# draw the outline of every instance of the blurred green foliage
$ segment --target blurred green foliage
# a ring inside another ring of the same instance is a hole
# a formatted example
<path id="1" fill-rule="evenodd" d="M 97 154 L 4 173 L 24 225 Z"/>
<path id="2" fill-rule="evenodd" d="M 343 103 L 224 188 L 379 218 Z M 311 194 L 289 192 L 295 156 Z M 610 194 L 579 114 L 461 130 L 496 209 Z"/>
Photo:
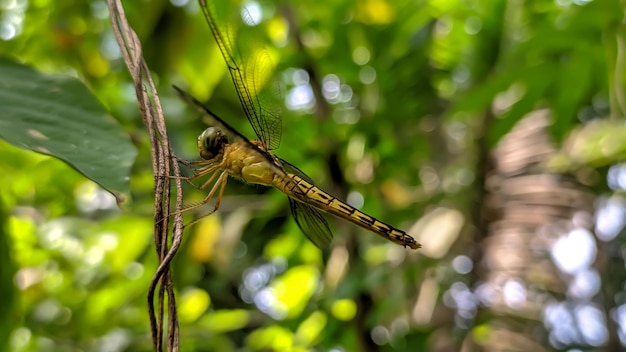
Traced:
<path id="1" fill-rule="evenodd" d="M 453 269 L 452 259 L 472 254 L 472 214 L 476 193 L 482 191 L 477 162 L 522 116 L 538 107 L 550 107 L 556 119 L 551 129 L 556 141 L 566 138 L 584 122 L 609 115 L 623 116 L 624 111 L 613 111 L 623 98 L 613 92 L 624 83 L 614 57 L 623 34 L 620 1 L 471 1 L 357 0 L 308 2 L 280 1 L 247 2 L 248 9 L 258 3 L 263 17 L 255 32 L 255 45 L 266 46 L 277 62 L 276 75 L 287 100 L 298 86 L 297 75 L 305 73 L 316 99 L 312 106 L 283 110 L 283 138 L 277 155 L 298 166 L 329 192 L 357 203 L 363 198 L 362 210 L 415 234 L 425 249 L 414 254 L 344 222 L 331 221 L 336 242 L 324 253 L 308 242 L 290 218 L 286 198 L 277 192 L 230 181 L 220 211 L 186 231 L 185 242 L 173 264 L 183 350 L 216 351 L 254 350 L 297 351 L 317 350 L 374 351 L 458 350 L 466 334 L 488 335 L 488 323 L 472 329 L 441 298 L 454 282 L 472 283 L 473 275 Z M 111 32 L 105 1 L 0 1 L 0 54 L 33 66 L 42 72 L 75 76 L 83 81 L 132 137 L 140 152 L 131 174 L 132 208 L 120 212 L 110 195 L 60 161 L 0 142 L 0 275 L 0 293 L 7 304 L 0 311 L 0 347 L 12 351 L 151 351 L 145 293 L 157 264 L 151 236 L 153 193 L 148 141 L 136 103 L 133 87 Z M 207 126 L 173 94 L 170 84 L 185 86 L 215 112 L 249 137 L 254 136 L 241 110 L 225 66 L 195 1 L 126 1 L 126 13 L 144 45 L 144 55 L 157 82 L 167 118 L 171 142 L 179 157 L 196 160 L 196 136 Z M 611 152 L 598 148 L 579 163 L 601 160 L 603 166 L 620 159 L 626 139 L 616 138 Z M 187 202 L 202 200 L 204 193 L 188 188 L 184 194 Z M 338 81 L 339 99 L 322 88 Z M 596 130 L 590 143 L 613 131 Z M 249 45 L 243 37 L 237 45 Z"/>

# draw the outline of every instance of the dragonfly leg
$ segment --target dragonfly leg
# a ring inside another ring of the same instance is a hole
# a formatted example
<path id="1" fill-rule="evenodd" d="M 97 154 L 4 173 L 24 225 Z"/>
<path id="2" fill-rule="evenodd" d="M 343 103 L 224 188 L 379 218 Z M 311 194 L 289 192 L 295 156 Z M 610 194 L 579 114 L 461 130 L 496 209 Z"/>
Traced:
<path id="1" fill-rule="evenodd" d="M 200 165 L 206 165 L 213 162 L 213 160 L 206 160 L 188 161 L 184 160 L 177 157 L 176 156 L 176 160 L 181 164 L 190 167 L 194 167 Z"/>
<path id="2" fill-rule="evenodd" d="M 188 177 L 199 177 L 198 174 L 203 175 L 204 175 L 208 172 L 202 172 L 202 171 L 207 168 L 217 163 L 214 159 L 208 160 L 190 161 L 186 161 L 181 159 L 177 159 L 179 163 L 190 169 L 194 172 L 194 175 Z M 180 177 L 180 179 L 184 179 L 186 177 Z"/>
<path id="3" fill-rule="evenodd" d="M 171 177 L 174 178 L 181 179 L 185 181 L 197 189 L 202 190 L 206 189 L 211 182 L 215 179 L 217 173 L 214 173 L 209 180 L 204 183 L 200 186 L 196 185 L 192 180 L 205 176 L 210 173 L 211 173 L 220 168 L 218 164 L 213 164 L 199 170 L 194 174 L 190 176 L 176 177 Z"/>
<path id="4" fill-rule="evenodd" d="M 187 162 L 185 162 L 185 165 L 190 167 L 201 166 L 212 164 L 215 162 L 214 159 L 210 159 L 212 160 L 202 160 Z"/>
<path id="5" fill-rule="evenodd" d="M 202 169 L 201 173 L 197 174 L 200 176 L 196 176 L 196 175 L 192 176 L 194 179 L 212 172 L 214 173 L 213 174 L 208 180 L 201 185 L 199 189 L 202 190 L 206 189 L 213 181 L 218 174 L 219 173 L 215 172 L 218 168 L 219 170 L 219 165 L 214 165 L 206 169 L 206 171 Z M 226 171 L 223 171 L 220 175 L 220 179 L 223 177 L 225 177 Z M 218 181 L 219 183 L 219 178 Z"/>
<path id="6" fill-rule="evenodd" d="M 181 177 L 197 189 L 202 190 L 206 189 L 215 179 L 220 174 L 220 179 L 215 183 L 212 189 L 206 197 L 202 201 L 193 203 L 185 206 L 183 209 L 178 212 L 171 213 L 170 216 L 175 215 L 178 213 L 183 213 L 188 211 L 205 205 L 210 201 L 219 185 L 221 178 L 227 176 L 226 171 L 220 172 L 214 172 L 208 180 L 199 186 L 194 183 L 190 181 L 192 177 Z M 210 171 L 215 171 L 214 169 Z"/>
<path id="7" fill-rule="evenodd" d="M 175 156 L 173 156 L 177 163 L 187 166 L 190 166 L 191 164 L 191 162 L 181 159 L 178 157 L 174 155 Z"/>
<path id="8" fill-rule="evenodd" d="M 216 212 L 219 208 L 227 182 L 228 175 L 226 171 L 223 171 L 213 186 L 211 190 L 207 196 L 200 203 L 192 205 L 182 210 L 185 211 L 194 209 L 207 204 L 213 197 L 219 187 L 219 191 L 214 208 L 210 211 L 198 217 L 189 223 L 185 225 L 185 227 L 190 226 L 194 224 L 200 220 Z M 214 176 L 218 174 L 215 172 Z"/>

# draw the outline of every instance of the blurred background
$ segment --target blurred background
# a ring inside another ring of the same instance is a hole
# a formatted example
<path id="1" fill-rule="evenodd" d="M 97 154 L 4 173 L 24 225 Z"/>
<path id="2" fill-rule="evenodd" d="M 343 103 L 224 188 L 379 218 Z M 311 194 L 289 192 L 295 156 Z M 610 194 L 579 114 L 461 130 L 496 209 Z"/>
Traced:
<path id="1" fill-rule="evenodd" d="M 319 186 L 356 207 L 415 236 L 424 248 L 414 252 L 387 242 L 347 222 L 329 218 L 335 237 L 331 247 L 323 252 L 306 240 L 290 216 L 288 202 L 280 192 L 230 180 L 219 212 L 188 229 L 173 266 L 183 351 L 619 351 L 626 346 L 626 273 L 624 269 L 626 205 L 625 127 L 626 97 L 626 3 L 617 0 L 445 1 L 408 0 L 238 1 L 223 2 L 236 11 L 245 5 L 254 21 L 244 25 L 233 23 L 237 44 L 243 51 L 263 46 L 277 65 L 271 74 L 281 89 L 283 120 L 282 144 L 275 153 L 305 171 Z M 81 78 L 130 135 L 140 152 L 130 176 L 133 201 L 120 211 L 111 195 L 60 161 L 0 142 L 0 298 L 0 348 L 9 351 L 151 351 L 146 291 L 157 264 L 152 237 L 153 180 L 148 139 L 137 106 L 134 89 L 112 33 L 105 1 L 0 0 L 0 54 L 47 72 Z M 182 86 L 248 137 L 254 136 L 237 99 L 232 82 L 196 1 L 125 1 L 126 12 L 143 45 L 144 56 L 156 79 L 174 150 L 184 160 L 198 159 L 195 139 L 206 127 L 200 117 L 175 96 L 170 84 Z M 185 202 L 200 201 L 206 193 L 187 187 Z"/>

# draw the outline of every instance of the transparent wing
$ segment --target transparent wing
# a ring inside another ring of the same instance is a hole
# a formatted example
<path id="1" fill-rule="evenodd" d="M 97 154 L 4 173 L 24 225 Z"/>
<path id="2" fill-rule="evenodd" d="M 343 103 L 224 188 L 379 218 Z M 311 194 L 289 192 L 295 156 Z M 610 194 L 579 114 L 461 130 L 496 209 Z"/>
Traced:
<path id="1" fill-rule="evenodd" d="M 327 221 L 319 211 L 313 207 L 305 203 L 289 198 L 291 212 L 295 220 L 299 227 L 309 240 L 315 244 L 318 248 L 327 248 L 333 237 Z M 308 182 L 313 183 L 313 181 L 306 174 L 296 167 L 282 159 L 279 159 L 282 167 L 288 173 L 294 174 L 302 178 Z"/>
<path id="2" fill-rule="evenodd" d="M 318 248 L 327 248 L 332 239 L 332 233 L 326 220 L 321 213 L 309 205 L 289 198 L 290 208 L 295 220 L 299 227 L 309 240 L 315 244 Z"/>
<path id="3" fill-rule="evenodd" d="M 214 5 L 206 0 L 199 0 L 203 13 L 227 65 L 237 93 L 245 114 L 260 141 L 264 143 L 268 149 L 276 149 L 280 144 L 282 129 L 281 116 L 279 106 L 270 100 L 259 95 L 264 82 L 264 78 L 272 71 L 271 59 L 265 50 L 256 50 L 245 65 L 237 48 L 233 44 L 233 32 L 226 29 L 228 27 L 218 23 Z M 242 20 L 247 24 L 254 23 L 249 13 L 243 8 L 241 15 Z"/>

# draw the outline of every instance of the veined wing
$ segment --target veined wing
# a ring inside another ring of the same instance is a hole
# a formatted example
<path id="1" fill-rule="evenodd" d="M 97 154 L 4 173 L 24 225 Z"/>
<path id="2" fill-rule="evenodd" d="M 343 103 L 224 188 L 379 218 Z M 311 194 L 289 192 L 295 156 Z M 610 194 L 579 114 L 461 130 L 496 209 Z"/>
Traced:
<path id="1" fill-rule="evenodd" d="M 266 52 L 256 55 L 245 66 L 239 51 L 233 44 L 231 31 L 226 30 L 226 26 L 220 26 L 215 15 L 215 6 L 207 0 L 198 0 L 208 24 L 227 65 L 237 93 L 245 114 L 253 128 L 259 140 L 263 142 L 269 150 L 279 148 L 282 126 L 280 111 L 277 105 L 259 95 L 261 88 L 260 74 L 267 73 L 271 68 L 269 57 Z M 247 11 L 243 9 L 242 19 L 249 24 L 254 23 Z"/>
<path id="2" fill-rule="evenodd" d="M 321 213 L 309 205 L 290 198 L 288 198 L 292 214 L 298 226 L 308 239 L 319 248 L 323 249 L 328 247 L 332 239 L 332 233 L 326 220 Z"/>
<path id="3" fill-rule="evenodd" d="M 319 211 L 313 207 L 305 203 L 300 202 L 289 197 L 290 208 L 293 216 L 298 226 L 310 241 L 320 248 L 327 248 L 332 239 L 332 234 L 327 221 Z M 285 171 L 299 176 L 304 179 L 310 181 L 312 184 L 312 180 L 303 172 L 293 165 L 281 159 L 279 159 Z"/>

